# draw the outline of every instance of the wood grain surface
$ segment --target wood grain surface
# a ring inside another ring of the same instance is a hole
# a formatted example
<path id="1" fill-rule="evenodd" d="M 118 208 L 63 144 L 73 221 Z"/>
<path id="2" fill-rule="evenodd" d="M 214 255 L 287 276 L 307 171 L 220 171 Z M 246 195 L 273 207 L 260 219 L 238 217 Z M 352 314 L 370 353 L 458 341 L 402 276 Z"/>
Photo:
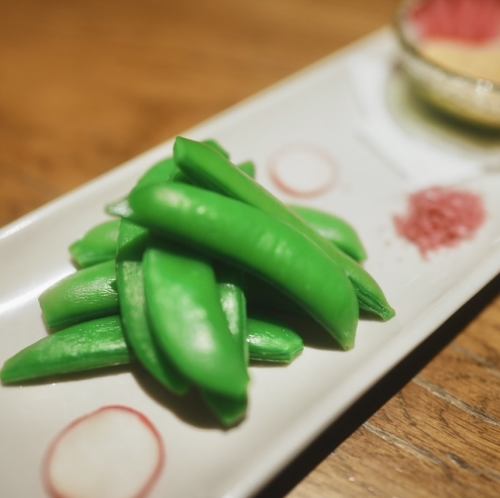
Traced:
<path id="1" fill-rule="evenodd" d="M 0 25 L 0 226 L 5 224 L 128 159 L 388 22 L 397 4 L 395 0 L 314 0 L 177 1 L 52 1 L 20 0 L 1 4 Z M 497 278 L 379 383 L 261 492 L 260 497 L 289 495 L 294 498 L 325 497 L 500 497 L 500 315 L 499 282 Z"/>

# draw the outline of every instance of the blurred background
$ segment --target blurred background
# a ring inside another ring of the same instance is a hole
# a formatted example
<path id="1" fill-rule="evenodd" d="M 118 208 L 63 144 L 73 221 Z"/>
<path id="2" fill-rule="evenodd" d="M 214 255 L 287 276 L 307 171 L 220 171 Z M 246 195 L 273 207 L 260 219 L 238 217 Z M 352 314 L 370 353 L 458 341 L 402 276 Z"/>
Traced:
<path id="1" fill-rule="evenodd" d="M 275 82 L 390 21 L 398 2 L 394 0 L 194 0 L 186 2 L 159 0 L 107 2 L 92 0 L 56 1 L 19 0 L 15 2 L 2 2 L 0 21 L 0 178 L 3 189 L 0 199 L 0 226 L 5 224 L 160 142 Z"/>

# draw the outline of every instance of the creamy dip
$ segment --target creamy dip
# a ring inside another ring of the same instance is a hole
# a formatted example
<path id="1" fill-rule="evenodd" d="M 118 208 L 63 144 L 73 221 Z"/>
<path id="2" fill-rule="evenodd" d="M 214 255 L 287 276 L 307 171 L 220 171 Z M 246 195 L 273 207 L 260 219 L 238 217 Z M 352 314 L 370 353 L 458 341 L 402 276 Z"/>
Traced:
<path id="1" fill-rule="evenodd" d="M 491 80 L 500 85 L 500 43 L 480 44 L 472 44 L 453 41 L 427 40 L 422 43 L 421 48 L 422 53 L 429 59 L 441 66 L 454 72 L 471 77 Z"/>

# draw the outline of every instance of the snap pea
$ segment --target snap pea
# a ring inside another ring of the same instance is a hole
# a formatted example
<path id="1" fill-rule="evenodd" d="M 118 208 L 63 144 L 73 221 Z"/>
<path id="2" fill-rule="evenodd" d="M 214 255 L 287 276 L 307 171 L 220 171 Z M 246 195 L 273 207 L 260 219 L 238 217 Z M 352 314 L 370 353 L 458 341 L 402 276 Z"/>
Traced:
<path id="1" fill-rule="evenodd" d="M 366 252 L 360 239 L 353 227 L 343 219 L 335 215 L 307 207 L 293 205 L 289 208 L 296 212 L 315 230 L 326 239 L 335 244 L 343 251 L 358 261 L 366 260 Z M 95 227 L 87 233 L 92 233 L 91 239 L 84 235 L 85 245 L 81 248 L 91 255 L 95 263 L 86 262 L 85 264 L 81 263 L 81 257 L 77 261 L 80 267 L 87 266 L 114 258 L 116 251 L 116 243 L 118 238 L 119 220 L 112 220 Z M 121 201 L 120 205 L 127 208 L 119 213 L 127 215 L 128 205 L 126 201 Z M 160 182 L 148 181 L 142 186 Z M 111 247 L 112 240 L 115 245 Z M 244 165 L 239 165 L 240 170 Z M 118 214 L 115 210 L 114 214 Z"/>
<path id="2" fill-rule="evenodd" d="M 23 383 L 72 374 L 83 373 L 105 368 L 135 363 L 137 359 L 125 340 L 122 322 L 119 316 L 111 316 L 80 323 L 45 337 L 18 352 L 5 362 L 0 373 L 0 381 L 6 385 Z M 296 350 L 301 337 L 292 331 L 261 320 L 248 320 L 248 339 L 251 349 L 251 359 L 260 362 L 273 362 L 288 358 L 293 359 L 289 353 Z"/>
<path id="3" fill-rule="evenodd" d="M 84 234 L 82 238 L 71 244 L 69 251 L 73 260 L 79 268 L 83 268 L 107 261 L 115 257 L 118 234 L 118 230 L 119 220 L 110 220 L 94 227 Z"/>
<path id="4" fill-rule="evenodd" d="M 289 363 L 302 353 L 304 346 L 302 338 L 290 328 L 278 323 L 249 318 L 248 321 L 248 341 L 250 356 L 251 360 L 282 363 Z M 265 360 L 262 359 L 265 355 Z"/>
<path id="5" fill-rule="evenodd" d="M 42 293 L 39 300 L 43 315 L 48 327 L 52 329 L 64 328 L 79 322 L 116 313 L 118 309 L 118 296 L 116 291 L 115 264 L 112 260 L 80 270 L 63 279 Z"/>
<path id="6" fill-rule="evenodd" d="M 367 259 L 367 253 L 358 235 L 353 227 L 345 220 L 333 214 L 307 207 L 294 205 L 288 207 L 297 214 L 313 229 L 325 239 L 335 244 L 336 246 L 355 260 L 361 262 Z"/>
<path id="7" fill-rule="evenodd" d="M 165 236 L 206 251 L 220 258 L 226 258 L 258 274 L 281 289 L 302 307 L 334 337 L 342 348 L 349 349 L 353 346 L 358 317 L 358 305 L 352 286 L 342 270 L 312 241 L 294 228 L 249 205 L 213 192 L 182 184 L 172 183 L 154 185 L 134 191 L 129 198 L 133 219 Z"/>
<path id="8" fill-rule="evenodd" d="M 111 316 L 77 324 L 66 329 L 50 335 L 27 347 L 6 361 L 0 373 L 0 378 L 3 384 L 14 384 L 61 375 L 84 372 L 106 367 L 129 364 L 131 357 L 124 341 L 120 319 L 116 316 Z"/>
<path id="9" fill-rule="evenodd" d="M 144 283 L 147 309 L 155 339 L 163 352 L 186 378 L 204 390 L 228 397 L 237 398 L 245 396 L 248 379 L 245 362 L 237 344 L 230 332 L 221 305 L 216 280 L 211 266 L 202 259 L 194 255 L 190 255 L 173 248 L 155 248 L 151 247 L 146 250 L 143 261 Z M 132 194 L 148 190 L 157 186 L 153 186 L 138 190 Z"/>
<path id="10" fill-rule="evenodd" d="M 373 278 L 358 264 L 334 245 L 329 243 L 306 224 L 307 223 L 275 197 L 246 175 L 233 166 L 230 162 L 201 143 L 177 136 L 174 147 L 174 157 L 177 165 L 191 180 L 198 184 L 239 200 L 251 205 L 293 227 L 304 234 L 328 255 L 331 261 L 340 266 L 347 274 L 354 286 L 361 307 L 377 315 L 384 320 L 390 319 L 394 315 L 394 311 L 387 301 L 382 290 Z"/>
<path id="11" fill-rule="evenodd" d="M 143 253 L 149 241 L 149 235 L 148 231 L 126 220 L 121 221 L 116 264 L 116 276 L 120 307 L 125 336 L 129 346 L 143 367 L 168 390 L 177 394 L 185 394 L 189 388 L 188 382 L 173 365 L 170 359 L 162 355 L 154 341 L 147 315 L 144 290 L 142 262 Z"/>

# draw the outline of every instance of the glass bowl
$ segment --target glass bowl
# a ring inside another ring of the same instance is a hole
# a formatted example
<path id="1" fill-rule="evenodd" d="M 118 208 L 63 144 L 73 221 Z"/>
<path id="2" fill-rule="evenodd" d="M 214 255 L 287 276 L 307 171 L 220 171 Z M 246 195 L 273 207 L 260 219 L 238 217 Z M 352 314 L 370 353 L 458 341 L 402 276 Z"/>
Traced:
<path id="1" fill-rule="evenodd" d="M 449 69 L 432 60 L 421 51 L 420 44 L 413 22 L 409 18 L 411 12 L 422 0 L 409 0 L 402 3 L 396 15 L 395 22 L 395 29 L 401 48 L 401 65 L 409 80 L 414 91 L 423 99 L 435 107 L 457 118 L 483 126 L 496 128 L 500 129 L 500 85 L 492 80 L 472 77 Z"/>

